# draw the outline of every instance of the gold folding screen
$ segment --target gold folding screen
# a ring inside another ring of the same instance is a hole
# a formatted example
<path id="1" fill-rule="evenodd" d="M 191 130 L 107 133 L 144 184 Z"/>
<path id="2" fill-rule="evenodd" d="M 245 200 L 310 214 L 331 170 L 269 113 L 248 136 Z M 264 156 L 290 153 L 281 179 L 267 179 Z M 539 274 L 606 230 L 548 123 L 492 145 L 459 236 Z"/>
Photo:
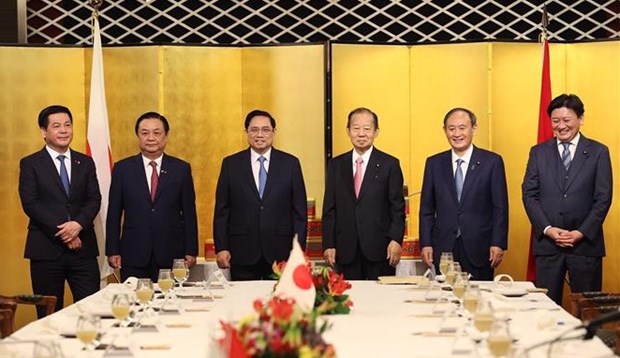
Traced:
<path id="1" fill-rule="evenodd" d="M 308 195 L 317 199 L 317 214 L 320 214 L 324 174 L 324 64 L 325 49 L 323 45 L 298 45 L 238 48 L 173 46 L 113 47 L 104 49 L 106 89 L 114 160 L 138 153 L 134 131 L 135 118 L 144 112 L 153 110 L 163 112 L 172 123 L 167 152 L 191 162 L 196 186 L 201 242 L 211 238 L 214 191 L 222 157 L 246 147 L 242 118 L 251 109 L 260 108 L 270 111 L 278 121 L 275 146 L 301 158 Z M 509 273 L 518 279 L 524 279 L 530 226 L 521 203 L 520 190 L 529 148 L 536 141 L 541 55 L 539 44 L 509 43 L 472 43 L 435 45 L 332 45 L 333 125 L 333 151 L 335 155 L 351 149 L 345 130 L 347 113 L 356 106 L 367 106 L 377 112 L 380 119 L 380 133 L 375 145 L 399 158 L 411 196 L 410 236 L 417 237 L 417 214 L 423 167 L 427 155 L 449 148 L 442 130 L 442 118 L 447 110 L 456 106 L 466 106 L 478 114 L 479 124 L 474 143 L 502 154 L 506 165 L 510 205 L 510 248 L 499 271 Z M 21 209 L 17 192 L 19 158 L 43 147 L 36 123 L 36 115 L 41 108 L 52 103 L 62 103 L 71 108 L 75 118 L 75 137 L 72 148 L 84 150 L 91 50 L 78 48 L 38 48 L 0 47 L 0 120 L 3 129 L 0 133 L 1 215 L 4 224 L 0 238 L 0 259 L 9 269 L 0 271 L 1 293 L 30 292 L 28 261 L 22 258 L 27 220 Z M 586 106 L 585 134 L 609 145 L 616 174 L 620 165 L 620 42 L 599 42 L 576 44 L 552 44 L 551 50 L 552 93 L 573 92 L 581 96 Z M 620 201 L 614 200 L 605 225 L 608 256 L 604 261 L 604 289 L 620 291 Z M 32 317 L 20 317 L 20 325 Z"/>

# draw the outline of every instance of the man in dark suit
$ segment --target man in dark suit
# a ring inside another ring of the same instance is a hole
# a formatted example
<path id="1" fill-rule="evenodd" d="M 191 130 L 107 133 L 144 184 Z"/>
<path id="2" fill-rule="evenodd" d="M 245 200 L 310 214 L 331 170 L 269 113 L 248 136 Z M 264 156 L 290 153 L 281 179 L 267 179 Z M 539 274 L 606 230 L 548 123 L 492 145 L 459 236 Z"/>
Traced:
<path id="1" fill-rule="evenodd" d="M 585 137 L 580 131 L 584 118 L 584 105 L 577 95 L 562 94 L 551 101 L 547 109 L 555 138 L 532 147 L 530 153 L 522 188 L 522 195 L 525 208 L 534 230 L 533 254 L 536 260 L 536 286 L 548 288 L 548 294 L 556 303 L 561 304 L 564 278 L 568 270 L 571 292 L 600 291 L 602 287 L 602 258 L 605 254 L 603 223 L 612 201 L 612 173 L 609 150 L 605 145 Z"/>
<path id="2" fill-rule="evenodd" d="M 90 157 L 69 148 L 73 135 L 73 127 L 72 114 L 68 108 L 58 105 L 53 105 L 42 109 L 37 120 L 46 145 L 43 149 L 24 158 L 20 162 L 19 194 L 24 211 L 30 218 L 24 256 L 30 260 L 31 281 L 34 294 L 57 296 L 56 310 L 62 309 L 64 301 L 64 284 L 67 280 L 75 302 L 98 291 L 100 280 L 97 259 L 98 251 L 93 221 L 100 208 L 101 198 L 94 163 Z M 45 307 L 37 308 L 38 318 L 45 316 Z"/>
<path id="3" fill-rule="evenodd" d="M 217 185 L 214 218 L 214 240 L 218 267 L 223 268 L 231 268 L 231 280 L 250 280 L 271 279 L 273 262 L 287 259 L 292 248 L 292 238 L 297 234 L 301 248 L 305 248 L 307 220 L 306 190 L 299 160 L 295 157 L 272 147 L 277 122 L 267 111 L 253 110 L 245 118 L 245 127 L 249 148 L 224 158 Z"/>
<path id="4" fill-rule="evenodd" d="M 160 268 L 171 268 L 174 259 L 184 258 L 189 268 L 195 264 L 198 251 L 198 234 L 194 187 L 190 164 L 180 159 L 168 155 L 164 153 L 170 127 L 166 118 L 159 113 L 147 112 L 138 118 L 135 125 L 135 131 L 141 153 L 121 160 L 114 165 L 109 196 L 109 204 L 107 216 L 106 253 L 110 266 L 115 269 L 119 268 L 123 280 L 130 276 L 150 278 L 156 282 Z"/>
<path id="5" fill-rule="evenodd" d="M 336 157 L 329 164 L 327 175 L 322 216 L 323 224 L 323 243 L 324 257 L 327 263 L 350 280 L 376 280 L 379 276 L 395 274 L 395 268 L 400 261 L 401 247 L 404 236 L 405 218 L 403 191 L 403 176 L 398 159 L 373 147 L 374 140 L 378 135 L 379 128 L 377 114 L 366 108 L 356 108 L 348 114 L 347 131 L 354 149 Z"/>
<path id="6" fill-rule="evenodd" d="M 503 251 L 507 249 L 508 221 L 508 201 L 505 171 L 502 157 L 489 151 L 478 148 L 472 144 L 473 136 L 477 126 L 477 119 L 474 113 L 464 108 L 454 108 L 444 116 L 443 128 L 451 149 L 429 157 L 426 162 L 422 187 L 419 215 L 419 231 L 422 260 L 429 266 L 438 263 L 441 252 L 453 252 L 455 261 L 460 262 L 463 271 L 469 272 L 477 280 L 493 280 L 494 268 L 500 264 L 503 258 Z"/>

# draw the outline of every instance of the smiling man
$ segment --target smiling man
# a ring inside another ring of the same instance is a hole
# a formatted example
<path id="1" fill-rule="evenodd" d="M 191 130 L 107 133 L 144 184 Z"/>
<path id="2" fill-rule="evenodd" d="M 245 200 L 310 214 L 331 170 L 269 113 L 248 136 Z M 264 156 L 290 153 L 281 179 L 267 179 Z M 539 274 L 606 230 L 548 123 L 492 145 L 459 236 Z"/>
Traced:
<path id="1" fill-rule="evenodd" d="M 276 121 L 267 111 L 253 110 L 247 114 L 244 124 L 249 148 L 224 158 L 217 184 L 213 231 L 217 265 L 221 268 L 231 268 L 231 280 L 252 280 L 271 279 L 273 262 L 287 259 L 291 250 L 293 236 L 297 235 L 301 247 L 305 249 L 307 220 L 306 190 L 299 160 L 292 155 L 276 149 L 272 146 L 276 129 Z"/>
<path id="2" fill-rule="evenodd" d="M 131 276 L 150 279 L 157 281 L 159 268 L 171 268 L 174 259 L 184 258 L 189 268 L 195 264 L 198 251 L 198 234 L 194 187 L 190 164 L 180 159 L 167 155 L 164 151 L 167 143 L 170 127 L 166 118 L 157 112 L 147 112 L 137 119 L 135 127 L 140 153 L 117 162 L 113 167 L 106 226 L 106 254 L 111 268 L 120 269 L 122 281 Z"/>
<path id="3" fill-rule="evenodd" d="M 573 94 L 562 94 L 551 101 L 547 109 L 555 138 L 532 147 L 530 153 L 522 188 L 522 196 L 525 209 L 535 231 L 533 249 L 536 261 L 536 286 L 548 288 L 548 296 L 561 305 L 564 277 L 568 271 L 571 292 L 600 291 L 602 287 L 602 258 L 605 254 L 603 224 L 612 201 L 612 172 L 609 150 L 605 145 L 585 137 L 579 130 L 584 122 L 584 106 L 579 97 Z"/>
<path id="4" fill-rule="evenodd" d="M 477 126 L 477 119 L 474 113 L 464 108 L 454 108 L 444 116 L 443 129 L 451 149 L 429 157 L 426 162 L 422 188 L 419 216 L 419 231 L 422 260 L 429 266 L 435 264 L 438 270 L 439 259 L 441 252 L 453 252 L 455 261 L 460 262 L 463 271 L 469 272 L 475 280 L 493 280 L 494 269 L 502 262 L 504 252 L 507 248 L 508 222 L 508 205 L 507 186 L 503 161 L 500 156 L 492 152 L 476 147 L 472 143 Z"/>
<path id="5" fill-rule="evenodd" d="M 403 176 L 398 159 L 377 149 L 373 144 L 379 133 L 378 116 L 368 108 L 357 108 L 349 113 L 346 130 L 354 149 L 332 159 L 328 167 L 322 215 L 324 260 L 349 280 L 375 280 L 380 276 L 395 274 L 395 268 L 400 261 L 401 247 L 404 236 L 405 218 L 403 191 Z"/>
<path id="6" fill-rule="evenodd" d="M 74 299 L 74 302 L 95 293 L 99 288 L 99 270 L 97 261 L 98 251 L 93 221 L 100 208 L 101 198 L 93 159 L 69 148 L 73 137 L 73 118 L 69 109 L 59 105 L 53 105 L 43 109 L 39 114 L 38 123 L 45 144 L 44 148 L 22 159 L 20 163 L 19 193 L 24 211 L 30 219 L 24 256 L 30 260 L 31 279 L 33 294 L 57 296 L 56 310 L 63 308 L 65 279 L 69 285 Z M 37 307 L 38 318 L 45 316 L 45 307 Z"/>

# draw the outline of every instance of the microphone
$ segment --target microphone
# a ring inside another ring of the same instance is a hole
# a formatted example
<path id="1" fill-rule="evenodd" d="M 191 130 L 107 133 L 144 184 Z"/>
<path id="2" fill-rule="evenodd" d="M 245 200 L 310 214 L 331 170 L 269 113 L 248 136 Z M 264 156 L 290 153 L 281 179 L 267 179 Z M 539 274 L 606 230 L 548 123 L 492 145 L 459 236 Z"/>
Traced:
<path id="1" fill-rule="evenodd" d="M 585 340 L 593 338 L 595 334 L 597 329 L 603 324 L 620 320 L 620 308 L 613 311 L 602 315 L 584 324 L 584 328 L 586 329 L 586 333 L 583 340 Z"/>

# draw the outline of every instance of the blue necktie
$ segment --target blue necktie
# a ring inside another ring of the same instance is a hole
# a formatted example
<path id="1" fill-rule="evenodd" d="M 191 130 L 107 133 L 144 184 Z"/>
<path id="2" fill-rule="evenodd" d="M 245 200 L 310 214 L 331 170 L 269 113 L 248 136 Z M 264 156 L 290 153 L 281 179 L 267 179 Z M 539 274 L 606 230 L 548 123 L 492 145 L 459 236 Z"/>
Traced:
<path id="1" fill-rule="evenodd" d="M 564 148 L 562 154 L 562 162 L 566 170 L 568 170 L 571 164 L 571 157 L 569 148 L 570 146 L 570 142 L 564 142 L 560 143 L 562 144 Z"/>
<path id="2" fill-rule="evenodd" d="M 267 179 L 267 172 L 265 168 L 264 163 L 267 159 L 263 156 L 260 156 L 258 159 L 260 163 L 259 174 L 259 195 L 261 199 L 262 199 Z"/>
<path id="3" fill-rule="evenodd" d="M 455 178 L 455 182 L 457 197 L 457 198 L 460 203 L 463 186 L 464 179 L 463 177 L 463 173 L 461 168 L 461 164 L 464 162 L 461 158 L 456 160 L 457 166 L 456 164 Z"/>
<path id="4" fill-rule="evenodd" d="M 57 158 L 60 162 L 60 177 L 65 191 L 68 196 L 70 192 L 70 183 L 66 166 L 64 160 L 67 157 L 64 155 L 58 155 Z"/>

